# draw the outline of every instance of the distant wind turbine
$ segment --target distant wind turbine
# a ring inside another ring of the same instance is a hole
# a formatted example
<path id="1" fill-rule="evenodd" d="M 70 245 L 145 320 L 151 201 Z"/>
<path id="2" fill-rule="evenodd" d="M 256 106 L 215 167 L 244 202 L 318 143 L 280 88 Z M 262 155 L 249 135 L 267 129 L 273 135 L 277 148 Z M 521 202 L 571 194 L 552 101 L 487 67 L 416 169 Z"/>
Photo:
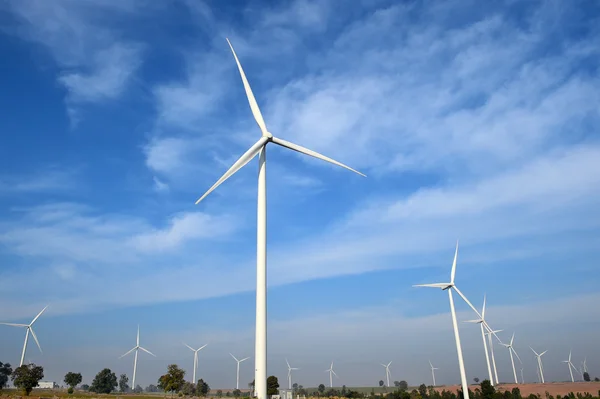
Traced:
<path id="1" fill-rule="evenodd" d="M 239 389 L 239 379 L 240 363 L 250 358 L 248 357 L 244 358 L 240 360 L 237 359 L 234 355 L 230 353 L 230 354 L 237 363 L 236 382 L 236 389 Z M 257 383 L 255 379 L 255 384 Z"/>
<path id="2" fill-rule="evenodd" d="M 392 362 L 391 360 L 387 365 L 385 364 L 380 364 L 385 368 L 387 383 L 387 387 L 390 387 L 390 372 L 389 368 Z"/>
<path id="3" fill-rule="evenodd" d="M 570 376 L 573 383 L 574 381 L 574 376 L 573 378 L 572 367 L 574 370 L 575 366 L 572 364 L 571 359 L 572 351 L 570 351 L 568 360 L 562 361 L 563 363 L 567 363 L 567 364 L 569 368 Z"/>
<path id="4" fill-rule="evenodd" d="M 185 343 L 183 343 L 184 345 L 194 352 L 194 356 L 193 373 L 193 378 L 192 383 L 196 384 L 196 373 L 198 365 L 198 352 L 207 346 L 209 344 L 206 344 L 201 347 L 197 349 L 195 349 Z"/>
<path id="5" fill-rule="evenodd" d="M 516 351 L 514 350 L 513 346 L 514 338 L 515 334 L 513 333 L 509 344 L 501 344 L 503 345 L 507 348 L 509 349 L 510 356 L 515 382 L 517 384 L 519 383 L 518 380 L 514 363 L 513 352 L 518 359 L 522 365 L 522 362 Z"/>
<path id="6" fill-rule="evenodd" d="M 29 324 L 8 323 L 4 322 L 0 324 L 9 326 L 18 327 L 22 327 L 26 328 L 26 334 L 20 362 L 20 366 L 23 366 L 26 351 L 28 342 L 28 338 L 30 333 L 34 339 L 41 353 L 43 353 L 40 345 L 36 335 L 32 327 L 35 322 L 42 314 L 48 307 L 48 305 L 40 311 Z"/>
<path id="7" fill-rule="evenodd" d="M 140 340 L 139 325 L 138 325 L 136 342 L 136 346 L 118 358 L 122 358 L 132 352 L 135 351 L 134 360 L 134 366 L 132 382 L 132 388 L 135 389 L 136 385 L 135 383 L 136 379 L 137 365 L 138 355 L 138 351 L 141 350 L 155 357 L 157 356 L 153 354 L 153 353 L 146 349 L 140 346 Z"/>
<path id="8" fill-rule="evenodd" d="M 521 383 L 524 384 L 523 368 L 523 367 L 520 368 L 521 378 Z"/>
<path id="9" fill-rule="evenodd" d="M 292 368 L 289 363 L 287 359 L 286 360 L 285 358 L 288 369 L 288 383 L 290 391 L 292 388 L 292 371 L 295 370 L 299 370 L 299 368 Z"/>
<path id="10" fill-rule="evenodd" d="M 332 376 L 335 375 L 337 378 L 338 376 L 333 369 L 333 360 L 329 369 L 325 370 L 325 372 L 329 372 L 330 382 L 330 388 L 334 387 L 333 386 L 332 380 Z"/>
<path id="11" fill-rule="evenodd" d="M 588 372 L 587 365 L 587 357 L 585 357 L 583 363 L 583 370 L 584 372 Z"/>
<path id="12" fill-rule="evenodd" d="M 425 287 L 438 288 L 448 291 L 451 313 L 457 352 L 461 379 L 461 383 L 464 397 L 464 399 L 469 399 L 468 389 L 461 345 L 453 297 L 452 292 L 453 289 L 462 296 L 455 285 L 454 281 L 455 277 L 458 249 L 458 241 L 457 243 L 451 271 L 451 278 L 449 283 L 438 283 L 414 285 L 416 287 Z"/>
<path id="13" fill-rule="evenodd" d="M 433 370 L 438 370 L 438 368 L 435 368 L 432 364 L 430 360 L 429 363 L 431 368 L 433 383 L 434 388 L 436 386 L 435 375 L 435 371 Z"/>
<path id="14" fill-rule="evenodd" d="M 220 185 L 258 155 L 259 157 L 257 222 L 257 259 L 255 349 L 255 392 L 258 399 L 267 399 L 266 381 L 267 377 L 267 323 L 266 292 L 267 288 L 266 279 L 266 258 L 267 254 L 266 239 L 267 212 L 266 205 L 266 144 L 271 143 L 311 156 L 347 169 L 360 175 L 365 176 L 361 173 L 337 161 L 301 146 L 273 136 L 267 129 L 266 125 L 242 67 L 231 44 L 227 38 L 227 40 L 237 65 L 254 118 L 261 131 L 261 138 L 240 157 L 210 189 L 197 200 L 196 205 Z"/>
<path id="15" fill-rule="evenodd" d="M 479 319 L 466 321 L 472 323 L 476 323 L 480 325 L 481 333 L 487 366 L 489 378 L 492 386 L 494 386 L 494 381 L 490 364 L 490 360 L 489 358 L 487 345 L 485 335 L 485 331 L 484 326 L 486 326 L 485 319 L 486 301 L 486 297 L 484 294 L 483 306 L 481 316 Z"/>
<path id="16" fill-rule="evenodd" d="M 530 348 L 533 352 L 535 355 L 537 359 L 538 369 L 538 373 L 540 377 L 540 381 L 541 383 L 545 383 L 543 372 L 543 367 L 541 357 L 543 355 L 547 352 L 547 350 L 542 352 L 539 354 L 532 348 L 530 346 Z"/>

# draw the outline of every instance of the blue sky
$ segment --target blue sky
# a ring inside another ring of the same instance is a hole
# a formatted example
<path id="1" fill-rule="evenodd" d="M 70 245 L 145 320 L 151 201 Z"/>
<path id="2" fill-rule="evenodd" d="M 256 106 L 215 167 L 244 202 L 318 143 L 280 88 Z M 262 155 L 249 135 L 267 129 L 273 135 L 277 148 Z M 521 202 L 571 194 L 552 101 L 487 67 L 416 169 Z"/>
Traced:
<path id="1" fill-rule="evenodd" d="M 199 205 L 193 203 L 259 136 L 225 37 L 229 37 L 240 58 L 271 133 L 333 157 L 369 175 L 367 179 L 275 146 L 269 147 L 268 193 L 269 373 L 285 378 L 285 356 L 299 370 L 295 378 L 306 387 L 326 382 L 325 370 L 333 359 L 340 385 L 373 385 L 385 375 L 379 363 L 392 361 L 392 378 L 417 383 L 429 381 L 428 358 L 437 365 L 439 383 L 459 382 L 446 296 L 441 292 L 411 288 L 415 283 L 447 281 L 456 239 L 461 242 L 457 283 L 478 307 L 487 292 L 490 324 L 517 334 L 515 346 L 523 356 L 526 379 L 535 380 L 535 365 L 527 346 L 551 349 L 544 360 L 546 379 L 565 380 L 569 375 L 560 362 L 572 347 L 576 363 L 587 355 L 590 371 L 600 367 L 594 338 L 600 329 L 597 306 L 600 218 L 600 79 L 600 6 L 591 2 L 502 2 L 452 1 L 434 5 L 421 2 L 355 1 L 352 6 L 336 1 L 245 2 L 64 0 L 51 2 L 3 2 L 0 6 L 0 111 L 0 319 L 26 321 L 50 303 L 36 330 L 45 354 L 31 346 L 26 357 L 45 366 L 47 378 L 60 382 L 67 371 L 82 371 L 87 382 L 103 367 L 130 374 L 133 359 L 116 359 L 134 345 L 136 324 L 141 324 L 143 345 L 158 355 L 156 359 L 141 355 L 138 382 L 152 384 L 172 361 L 191 370 L 192 354 L 181 343 L 210 345 L 200 354 L 200 374 L 214 387 L 231 387 L 235 381 L 235 362 L 227 355 L 253 356 L 256 196 L 256 160 L 251 163 Z M 485 376 L 477 327 L 461 325 L 468 378 Z M 18 363 L 23 332 L 6 327 L 0 330 L 2 361 Z M 500 378 L 510 380 L 508 354 L 496 347 Z M 252 381 L 252 360 L 242 365 L 241 381 Z M 462 320 L 473 318 L 464 304 L 458 304 Z"/>

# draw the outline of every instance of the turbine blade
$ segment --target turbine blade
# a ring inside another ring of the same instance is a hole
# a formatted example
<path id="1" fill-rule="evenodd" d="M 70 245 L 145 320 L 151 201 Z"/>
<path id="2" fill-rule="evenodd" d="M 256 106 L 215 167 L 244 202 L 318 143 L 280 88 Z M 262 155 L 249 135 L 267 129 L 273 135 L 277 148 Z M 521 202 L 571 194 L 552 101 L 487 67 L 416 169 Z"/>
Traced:
<path id="1" fill-rule="evenodd" d="M 200 202 L 220 185 L 244 166 L 257 155 L 263 146 L 270 139 L 267 137 L 261 137 L 254 145 L 243 154 L 207 192 L 201 197 L 196 201 L 196 205 Z"/>
<path id="2" fill-rule="evenodd" d="M 481 320 L 467 320 L 462 322 L 469 323 L 480 323 L 483 321 Z"/>
<path id="3" fill-rule="evenodd" d="M 421 284 L 413 285 L 413 287 L 422 287 L 439 288 L 443 289 L 448 287 L 451 285 L 448 283 L 433 283 L 429 284 Z"/>
<path id="4" fill-rule="evenodd" d="M 433 368 L 433 366 L 431 362 L 429 360 L 430 367 Z"/>
<path id="5" fill-rule="evenodd" d="M 182 343 L 192 351 L 195 352 L 196 350 L 192 348 L 192 347 L 185 343 Z"/>
<path id="6" fill-rule="evenodd" d="M 540 357 L 548 351 L 547 349 L 546 351 L 545 351 L 538 355 L 540 356 Z"/>
<path id="7" fill-rule="evenodd" d="M 512 346 L 513 344 L 515 334 L 514 331 L 510 341 L 510 345 Z"/>
<path id="8" fill-rule="evenodd" d="M 26 324 L 10 323 L 6 323 L 2 322 L 1 324 L 0 322 L 0 325 L 4 325 L 18 327 L 28 327 L 28 325 Z"/>
<path id="9" fill-rule="evenodd" d="M 285 361 L 286 359 L 286 363 L 288 367 L 288 369 L 291 369 L 291 367 L 286 357 Z"/>
<path id="10" fill-rule="evenodd" d="M 522 361 L 517 353 L 512 346 L 510 348 L 511 350 L 515 355 L 521 364 L 522 364 Z"/>
<path id="11" fill-rule="evenodd" d="M 119 357 L 120 358 L 122 358 L 132 352 L 136 349 L 138 348 L 136 347 L 133 348 L 124 354 Z"/>
<path id="12" fill-rule="evenodd" d="M 245 74 L 231 43 L 227 37 L 227 41 L 232 52 L 239 70 L 241 77 L 250 106 L 253 115 L 262 133 L 263 137 L 268 136 L 267 128 L 255 98 L 248 82 Z"/>
<path id="13" fill-rule="evenodd" d="M 247 357 L 242 359 L 241 358 L 240 363 L 244 361 L 249 359 L 251 357 Z"/>
<path id="14" fill-rule="evenodd" d="M 206 344 L 202 346 L 198 349 L 197 348 L 197 352 L 205 348 L 208 344 Z"/>
<path id="15" fill-rule="evenodd" d="M 336 371 L 331 370 L 332 373 L 337 377 L 339 376 L 334 372 Z"/>
<path id="16" fill-rule="evenodd" d="M 140 347 L 138 348 L 155 357 L 157 356 L 153 354 L 153 353 L 146 349 L 142 347 Z"/>
<path id="17" fill-rule="evenodd" d="M 482 319 L 485 319 L 486 302 L 486 294 L 484 294 L 483 308 L 482 311 Z"/>
<path id="18" fill-rule="evenodd" d="M 137 334 L 137 339 L 136 337 L 137 346 L 139 346 L 139 330 L 140 332 L 139 328 L 139 324 L 138 323 Z"/>
<path id="19" fill-rule="evenodd" d="M 532 350 L 534 349 L 530 347 L 530 348 L 536 356 L 542 356 L 540 355 L 534 350 Z"/>
<path id="20" fill-rule="evenodd" d="M 36 320 L 41 316 L 48 307 L 50 305 L 47 305 L 47 306 L 43 308 L 31 322 L 29 325 L 33 325 Z"/>
<path id="21" fill-rule="evenodd" d="M 273 137 L 272 139 L 273 143 L 274 143 L 292 150 L 311 156 L 347 169 L 364 177 L 367 176 L 348 166 L 316 152 L 301 146 L 279 138 Z"/>
<path id="22" fill-rule="evenodd" d="M 387 366 L 389 367 L 392 363 L 392 361 L 390 361 Z"/>
<path id="23" fill-rule="evenodd" d="M 239 362 L 237 358 L 233 355 L 230 353 L 230 354 L 234 359 L 236 362 Z"/>
<path id="24" fill-rule="evenodd" d="M 43 353 L 43 352 L 40 345 L 36 335 L 34 331 L 30 326 L 29 329 L 41 353 Z"/>
<path id="25" fill-rule="evenodd" d="M 456 271 L 457 256 L 458 250 L 458 240 L 457 240 L 455 252 L 451 273 L 451 283 L 453 284 L 454 282 Z"/>
<path id="26" fill-rule="evenodd" d="M 481 314 L 479 312 L 473 305 L 460 290 L 460 289 L 457 288 L 459 287 L 453 286 L 453 288 L 459 295 L 469 306 L 477 315 L 480 319 L 481 320 L 483 320 L 483 318 Z"/>

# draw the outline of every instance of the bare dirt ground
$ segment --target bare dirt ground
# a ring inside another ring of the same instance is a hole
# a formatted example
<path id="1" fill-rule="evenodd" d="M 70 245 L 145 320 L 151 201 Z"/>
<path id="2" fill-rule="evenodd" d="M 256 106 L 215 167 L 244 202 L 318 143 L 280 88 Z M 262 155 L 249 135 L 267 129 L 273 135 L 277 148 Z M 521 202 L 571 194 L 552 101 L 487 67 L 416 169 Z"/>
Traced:
<path id="1" fill-rule="evenodd" d="M 551 395 L 555 396 L 559 394 L 563 396 L 571 392 L 578 393 L 584 393 L 588 392 L 594 396 L 599 396 L 600 382 L 580 382 L 570 383 L 566 382 L 562 383 L 557 382 L 555 383 L 549 383 L 541 384 L 537 383 L 523 384 L 503 384 L 496 386 L 496 390 L 503 392 L 507 390 L 511 390 L 515 387 L 518 387 L 523 397 L 533 394 L 538 394 L 544 399 L 546 391 Z M 452 386 L 448 386 L 436 388 L 440 393 L 442 390 L 455 391 L 461 387 L 458 385 L 454 385 Z M 477 389 L 477 385 L 473 385 L 469 387 L 472 390 Z"/>

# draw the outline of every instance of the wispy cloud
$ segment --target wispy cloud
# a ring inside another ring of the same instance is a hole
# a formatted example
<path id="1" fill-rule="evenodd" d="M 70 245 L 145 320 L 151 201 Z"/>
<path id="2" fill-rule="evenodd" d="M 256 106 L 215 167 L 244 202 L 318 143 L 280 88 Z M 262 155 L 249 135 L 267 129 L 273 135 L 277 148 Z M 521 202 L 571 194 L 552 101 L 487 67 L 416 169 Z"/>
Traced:
<path id="1" fill-rule="evenodd" d="M 32 174 L 6 175 L 4 177 L 0 176 L 0 195 L 25 193 L 56 192 L 66 191 L 73 188 L 75 184 L 75 180 L 76 172 L 62 170 L 52 167 L 48 167 L 43 170 Z"/>

